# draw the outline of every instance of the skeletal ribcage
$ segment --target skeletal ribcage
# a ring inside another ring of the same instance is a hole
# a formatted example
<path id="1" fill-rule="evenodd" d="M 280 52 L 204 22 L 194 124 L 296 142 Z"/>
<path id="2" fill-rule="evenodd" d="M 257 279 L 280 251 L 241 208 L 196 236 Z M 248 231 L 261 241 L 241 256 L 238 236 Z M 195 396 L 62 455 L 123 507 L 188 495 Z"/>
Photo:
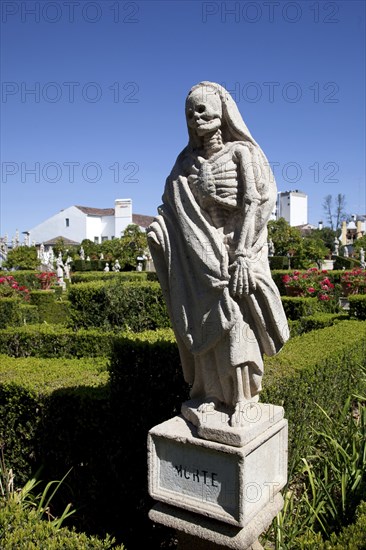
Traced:
<path id="1" fill-rule="evenodd" d="M 233 209 L 238 208 L 238 179 L 237 166 L 233 161 L 226 158 L 226 162 L 218 161 L 211 165 L 211 173 L 214 180 L 215 193 L 212 197 L 212 201 L 206 202 L 206 209 L 212 220 L 213 225 L 217 228 L 224 228 L 228 223 L 229 219 L 233 214 Z"/>

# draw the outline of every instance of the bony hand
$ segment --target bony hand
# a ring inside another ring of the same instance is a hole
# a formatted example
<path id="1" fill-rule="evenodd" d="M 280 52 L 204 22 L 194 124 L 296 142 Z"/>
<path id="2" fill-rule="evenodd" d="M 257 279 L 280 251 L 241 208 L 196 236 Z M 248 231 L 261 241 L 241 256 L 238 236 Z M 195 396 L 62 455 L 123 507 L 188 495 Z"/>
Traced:
<path id="1" fill-rule="evenodd" d="M 232 264 L 229 268 L 229 272 L 231 275 L 229 285 L 231 296 L 240 298 L 244 295 L 248 295 L 256 289 L 256 285 L 254 277 L 250 269 L 247 258 L 243 255 L 239 255 Z"/>

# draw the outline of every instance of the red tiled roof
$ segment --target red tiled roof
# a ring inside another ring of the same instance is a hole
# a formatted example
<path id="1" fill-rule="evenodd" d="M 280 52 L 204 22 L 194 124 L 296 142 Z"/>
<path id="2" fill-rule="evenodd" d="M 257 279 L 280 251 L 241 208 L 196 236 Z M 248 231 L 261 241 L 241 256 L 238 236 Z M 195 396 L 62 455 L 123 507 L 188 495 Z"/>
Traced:
<path id="1" fill-rule="evenodd" d="M 100 216 L 98 217 L 107 216 L 114 216 L 115 212 L 115 208 L 97 208 L 82 206 L 77 205 L 76 207 L 84 213 L 91 216 Z M 144 215 L 138 214 L 132 214 L 132 223 L 145 228 L 149 226 L 153 222 L 154 218 L 153 216 Z"/>
<path id="2" fill-rule="evenodd" d="M 89 207 L 76 205 L 75 207 L 82 211 L 84 213 L 88 215 L 95 216 L 114 216 L 115 210 L 114 208 L 103 208 L 105 209 Z"/>
<path id="3" fill-rule="evenodd" d="M 132 222 L 137 225 L 141 227 L 147 228 L 154 220 L 154 217 L 152 216 L 136 214 L 132 214 Z"/>
<path id="4" fill-rule="evenodd" d="M 76 245 L 80 244 L 80 243 L 63 236 L 58 236 L 53 238 L 52 238 L 47 241 L 43 242 L 44 245 L 52 246 L 56 244 L 58 240 L 59 241 L 62 240 L 65 245 Z"/>

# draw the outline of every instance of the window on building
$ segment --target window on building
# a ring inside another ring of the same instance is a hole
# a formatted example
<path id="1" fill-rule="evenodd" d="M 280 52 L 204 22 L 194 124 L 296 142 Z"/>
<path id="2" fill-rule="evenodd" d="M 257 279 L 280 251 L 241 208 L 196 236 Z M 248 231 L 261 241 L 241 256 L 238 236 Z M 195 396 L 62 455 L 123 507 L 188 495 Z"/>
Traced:
<path id="1" fill-rule="evenodd" d="M 70 222 L 69 218 L 65 218 L 65 222 L 67 228 L 68 226 L 69 228 Z"/>
<path id="2" fill-rule="evenodd" d="M 104 242 L 108 240 L 108 236 L 102 236 L 101 239 L 102 242 Z"/>
<path id="3" fill-rule="evenodd" d="M 97 236 L 94 237 L 94 242 L 95 244 L 99 244 L 99 237 Z"/>

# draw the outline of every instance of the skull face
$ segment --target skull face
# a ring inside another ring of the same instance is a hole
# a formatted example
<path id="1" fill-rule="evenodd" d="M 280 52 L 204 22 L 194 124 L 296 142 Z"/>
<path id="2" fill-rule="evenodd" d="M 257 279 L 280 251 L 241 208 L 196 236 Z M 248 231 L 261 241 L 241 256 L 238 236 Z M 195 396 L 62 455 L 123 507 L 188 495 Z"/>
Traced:
<path id="1" fill-rule="evenodd" d="M 186 111 L 187 123 L 189 127 L 196 131 L 199 136 L 214 132 L 221 126 L 222 108 L 220 97 L 217 93 L 204 87 L 194 90 L 187 98 L 186 103 Z"/>

